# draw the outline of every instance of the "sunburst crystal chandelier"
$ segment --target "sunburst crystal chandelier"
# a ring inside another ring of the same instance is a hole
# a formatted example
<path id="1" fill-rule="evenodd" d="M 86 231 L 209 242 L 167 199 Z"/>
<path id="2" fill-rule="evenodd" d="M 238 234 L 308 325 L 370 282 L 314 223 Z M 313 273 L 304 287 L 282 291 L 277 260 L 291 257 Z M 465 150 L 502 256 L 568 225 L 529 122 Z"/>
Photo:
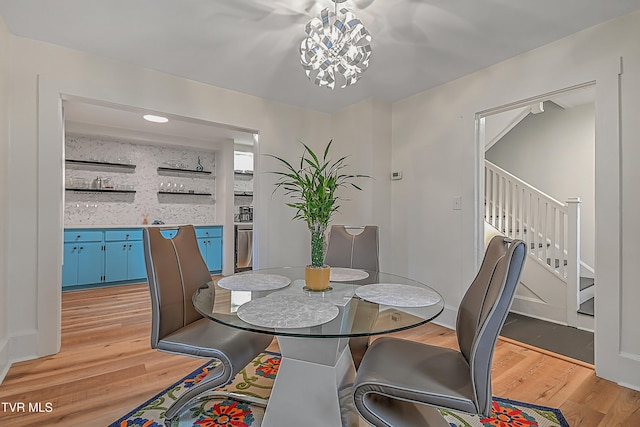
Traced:
<path id="1" fill-rule="evenodd" d="M 321 11 L 320 15 L 314 18 L 306 24 L 305 29 L 307 36 L 300 44 L 300 61 L 309 79 L 318 86 L 333 89 L 339 80 L 342 88 L 355 84 L 368 67 L 371 54 L 371 36 L 360 20 L 349 9 L 341 8 L 338 12 L 338 3 L 342 3 L 346 0 L 332 0 L 336 4 L 333 12 L 328 7 Z"/>

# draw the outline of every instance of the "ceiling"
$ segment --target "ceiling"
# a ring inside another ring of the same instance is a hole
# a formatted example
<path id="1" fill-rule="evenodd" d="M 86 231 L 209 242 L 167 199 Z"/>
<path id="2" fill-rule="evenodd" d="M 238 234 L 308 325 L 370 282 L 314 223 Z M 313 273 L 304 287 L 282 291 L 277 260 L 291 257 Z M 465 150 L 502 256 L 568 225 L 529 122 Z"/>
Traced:
<path id="1" fill-rule="evenodd" d="M 137 143 L 157 145 L 178 146 L 186 146 L 210 150 L 217 150 L 221 144 L 231 142 L 242 145 L 252 145 L 254 141 L 254 136 L 256 132 L 249 129 L 242 129 L 195 119 L 169 115 L 152 111 L 145 111 L 135 108 L 70 98 L 64 100 L 65 132 L 71 134 L 76 134 L 100 136 L 106 136 Z M 170 120 L 166 123 L 152 123 L 143 119 L 143 114 L 161 114 Z"/>
<path id="2" fill-rule="evenodd" d="M 285 103 L 325 112 L 333 112 L 370 97 L 392 102 L 434 87 L 618 16 L 640 9 L 640 0 L 347 0 L 343 5 L 353 9 L 372 34 L 373 53 L 370 66 L 358 83 L 345 89 L 318 88 L 307 79 L 299 63 L 298 48 L 303 37 L 305 23 L 324 7 L 333 7 L 331 0 L 83 0 L 0 0 L 0 13 L 12 34 L 119 60 L 186 78 Z"/>

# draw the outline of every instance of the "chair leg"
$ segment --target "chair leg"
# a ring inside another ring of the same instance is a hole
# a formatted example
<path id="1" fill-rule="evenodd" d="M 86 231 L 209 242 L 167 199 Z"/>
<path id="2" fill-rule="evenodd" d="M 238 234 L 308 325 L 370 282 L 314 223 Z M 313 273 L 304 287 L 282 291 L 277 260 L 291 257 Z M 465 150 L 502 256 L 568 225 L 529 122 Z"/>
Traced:
<path id="1" fill-rule="evenodd" d="M 206 392 L 207 398 L 231 398 L 235 400 L 247 402 L 265 408 L 269 399 L 264 399 L 232 392 L 224 391 L 215 391 L 207 392 L 207 391 L 225 384 L 228 380 L 223 380 L 222 373 L 204 380 L 184 393 L 169 407 L 165 413 L 165 419 L 164 423 L 166 427 L 171 427 L 174 418 L 180 415 L 187 405 L 194 399 Z M 217 374 L 214 370 L 213 374 Z"/>
<path id="2" fill-rule="evenodd" d="M 184 392 L 165 412 L 165 425 L 169 426 L 173 418 L 180 414 L 186 405 L 193 399 L 202 393 L 220 386 L 226 383 L 229 379 L 229 374 L 225 375 L 221 365 L 218 365 L 219 369 L 215 369 L 203 380 L 198 384 Z"/>
<path id="3" fill-rule="evenodd" d="M 419 408 L 419 412 L 421 412 L 423 416 L 427 426 L 432 427 L 450 427 L 450 425 L 440 413 L 437 408 L 428 406 L 424 406 Z"/>
<path id="4" fill-rule="evenodd" d="M 376 393 L 368 393 L 360 404 L 356 405 L 361 417 L 373 426 L 380 427 L 391 425 L 395 427 L 451 427 L 436 407 L 387 397 Z"/>

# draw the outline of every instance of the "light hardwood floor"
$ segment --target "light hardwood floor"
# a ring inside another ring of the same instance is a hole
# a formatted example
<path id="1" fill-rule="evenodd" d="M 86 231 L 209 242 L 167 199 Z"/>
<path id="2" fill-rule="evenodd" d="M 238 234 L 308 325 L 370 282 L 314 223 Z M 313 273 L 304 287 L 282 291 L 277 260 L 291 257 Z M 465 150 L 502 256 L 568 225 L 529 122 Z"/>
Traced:
<path id="1" fill-rule="evenodd" d="M 106 426 L 205 362 L 201 359 L 165 354 L 149 348 L 150 311 L 147 285 L 130 285 L 63 293 L 62 332 L 62 349 L 57 355 L 14 364 L 0 387 L 0 426 Z M 590 367 L 502 339 L 497 344 L 493 369 L 493 395 L 521 401 L 560 408 L 572 427 L 606 426 L 640 426 L 640 393 L 598 378 Z M 428 324 L 396 335 L 437 345 L 455 347 L 455 336 L 452 331 L 433 324 Z M 27 412 L 11 412 L 8 403 L 16 404 L 23 402 Z M 28 403 L 41 402 L 43 412 L 28 412 Z M 277 351 L 275 343 L 269 349 Z"/>

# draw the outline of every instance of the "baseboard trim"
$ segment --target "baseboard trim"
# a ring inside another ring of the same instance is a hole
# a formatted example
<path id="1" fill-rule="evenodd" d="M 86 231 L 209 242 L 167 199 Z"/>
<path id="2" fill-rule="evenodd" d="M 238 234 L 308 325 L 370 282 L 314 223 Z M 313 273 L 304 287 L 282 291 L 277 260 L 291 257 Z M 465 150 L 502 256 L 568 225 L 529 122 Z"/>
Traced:
<path id="1" fill-rule="evenodd" d="M 445 307 L 442 313 L 431 322 L 443 327 L 450 329 L 455 330 L 456 325 L 457 313 L 457 308 L 449 306 L 445 306 Z"/>
<path id="2" fill-rule="evenodd" d="M 15 363 L 34 359 L 38 358 L 37 348 L 38 336 L 37 331 L 29 331 L 19 335 L 11 336 L 0 345 L 0 383 L 3 381 L 11 366 Z"/>
<path id="3" fill-rule="evenodd" d="M 12 364 L 9 357 L 9 340 L 3 339 L 0 343 L 0 384 L 2 383 Z"/>

